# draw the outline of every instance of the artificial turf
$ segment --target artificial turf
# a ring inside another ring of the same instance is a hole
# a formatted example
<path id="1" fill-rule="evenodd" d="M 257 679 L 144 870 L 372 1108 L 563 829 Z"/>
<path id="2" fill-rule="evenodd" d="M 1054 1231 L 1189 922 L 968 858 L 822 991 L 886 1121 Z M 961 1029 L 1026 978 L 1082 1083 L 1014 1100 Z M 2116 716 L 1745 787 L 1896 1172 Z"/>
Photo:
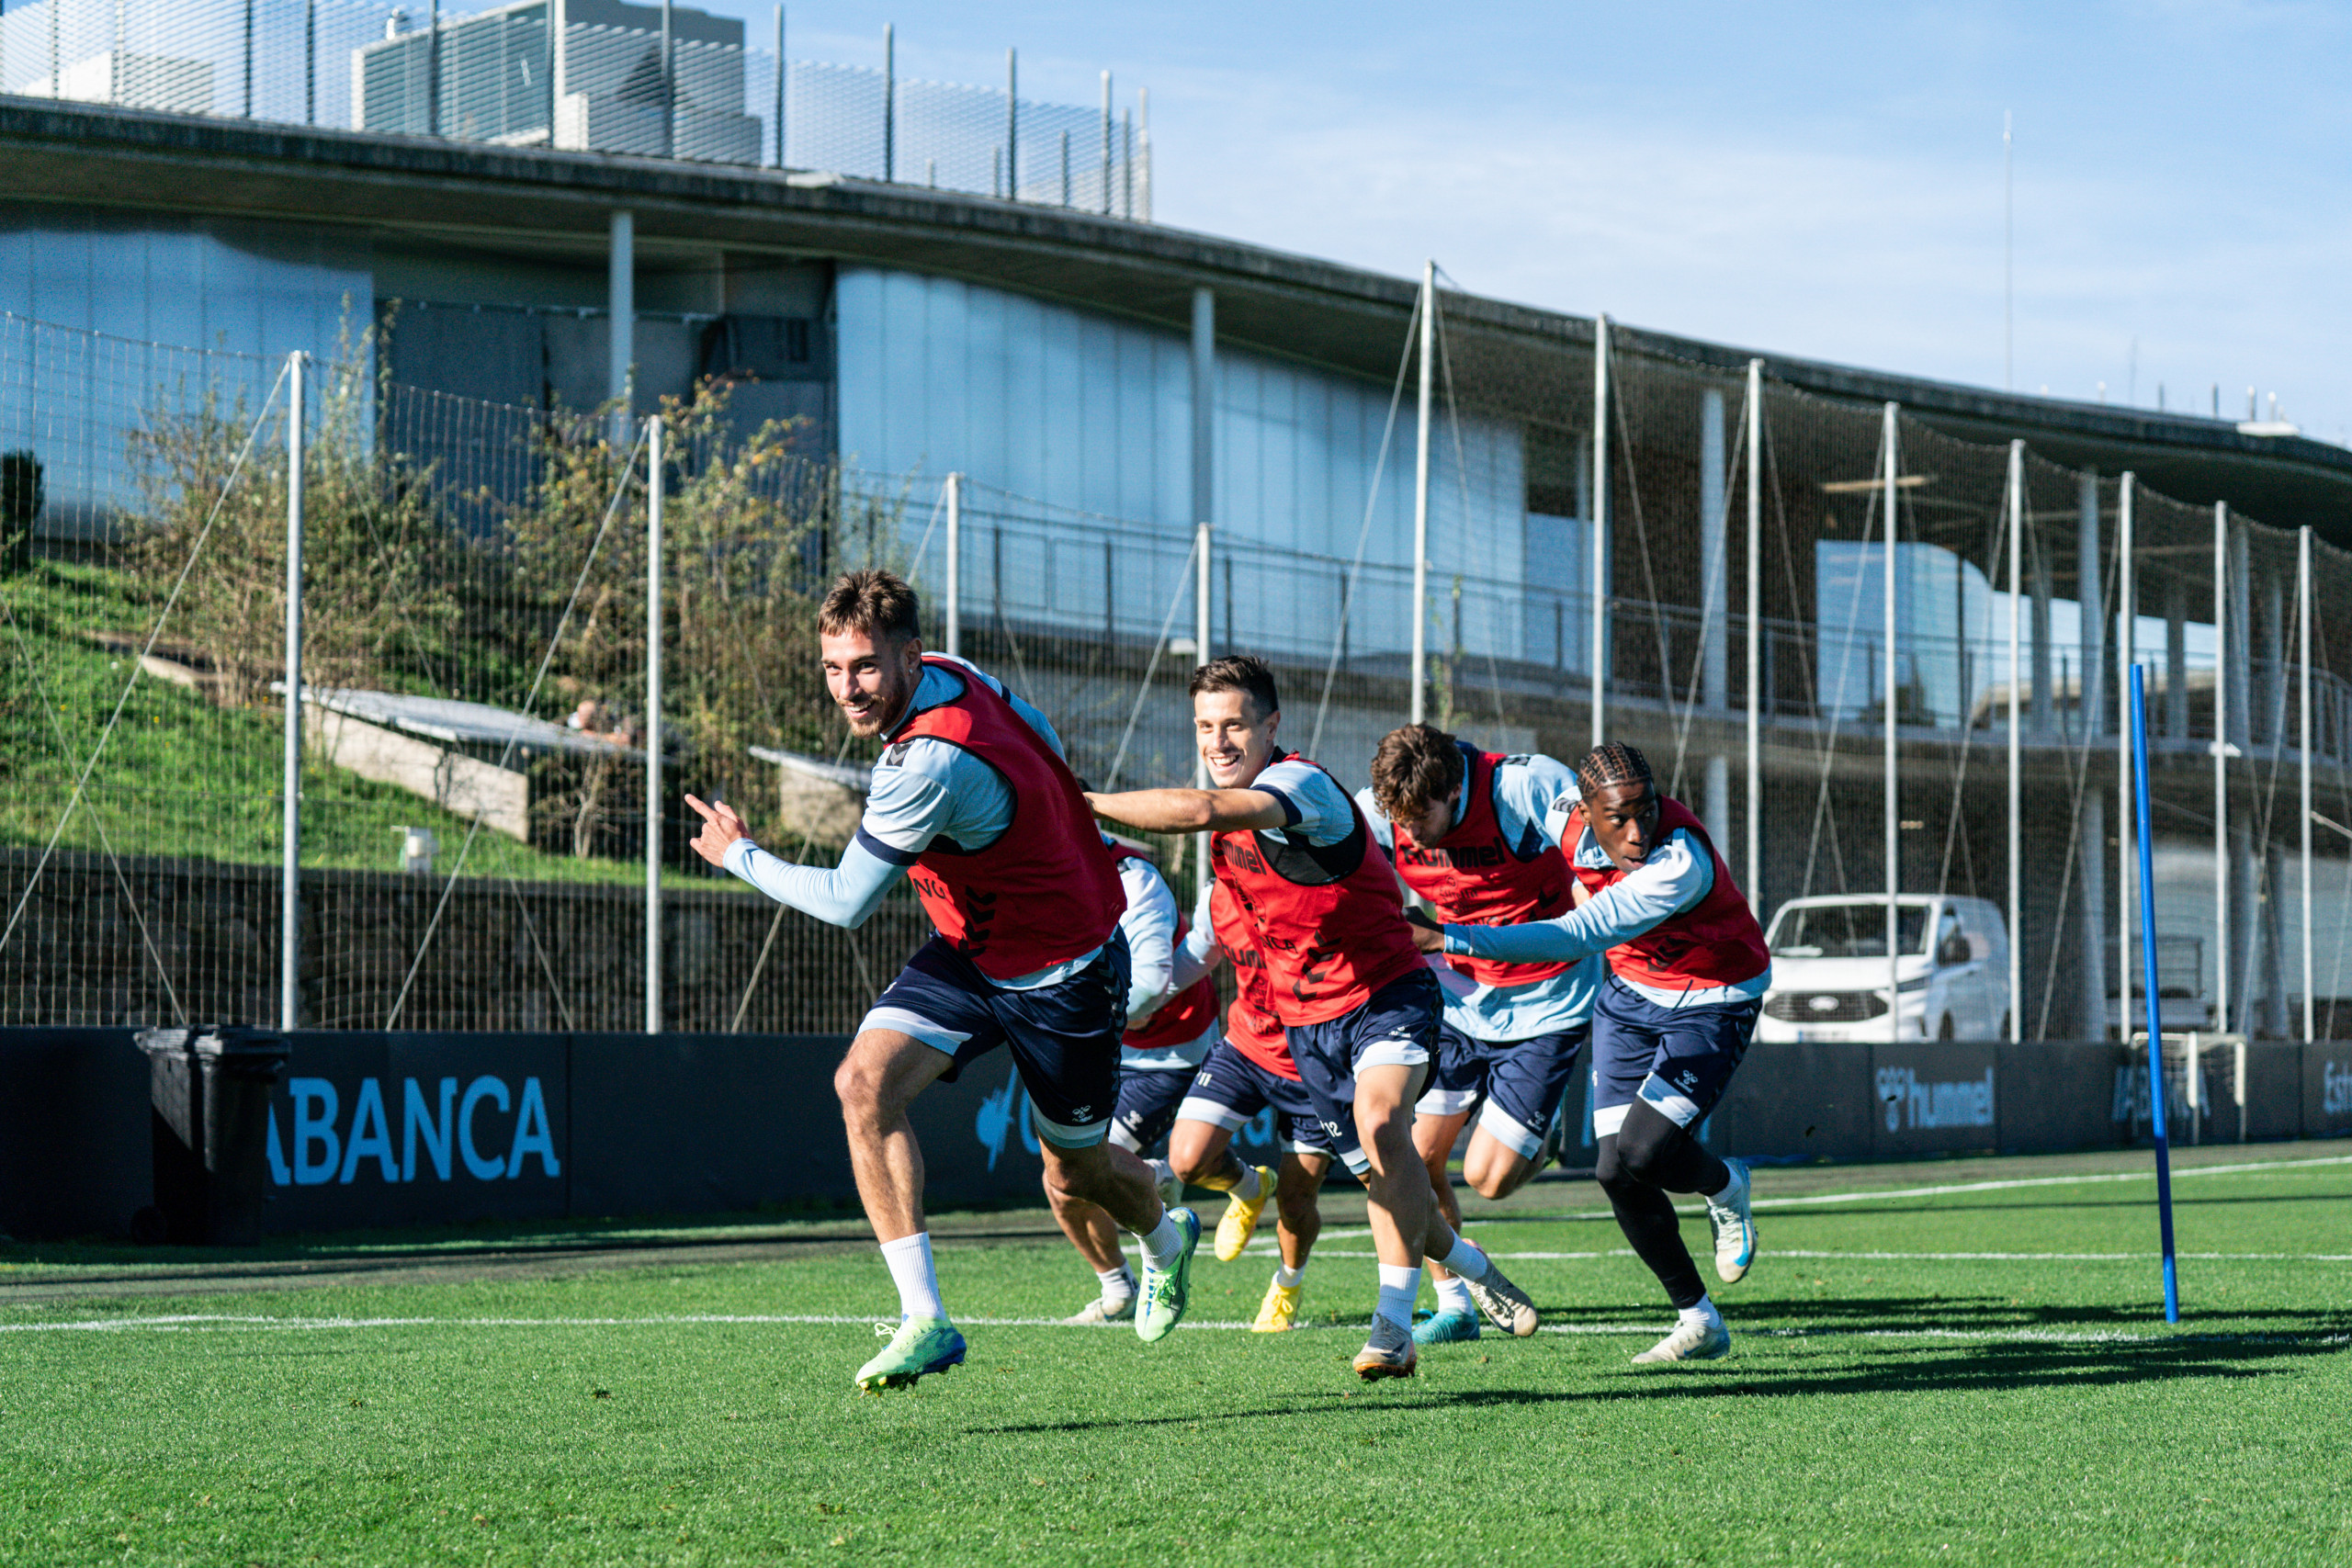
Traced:
<path id="1" fill-rule="evenodd" d="M 1758 1174 L 1763 1234 L 1758 1269 L 1719 1296 L 1736 1335 L 1729 1360 L 1659 1370 L 1628 1364 L 1668 1316 L 1586 1182 L 1540 1183 L 1470 1224 L 1544 1307 L 1547 1333 L 1432 1349 L 1412 1382 L 1361 1386 L 1347 1372 L 1374 1291 L 1360 1200 L 1334 1195 L 1306 1301 L 1317 1327 L 1275 1337 L 1244 1333 L 1272 1260 L 1199 1261 L 1189 1325 L 1157 1348 L 1124 1330 L 1048 1326 L 1086 1299 L 1092 1278 L 1064 1245 L 998 1217 L 938 1247 L 943 1287 L 972 1342 L 968 1364 L 899 1395 L 858 1396 L 849 1383 L 891 1301 L 871 1248 L 774 1226 L 774 1246 L 695 1263 L 685 1247 L 644 1262 L 502 1275 L 456 1264 L 432 1281 L 226 1293 L 127 1294 L 140 1271 L 96 1257 L 0 1271 L 0 1562 L 180 1563 L 1002 1562 L 1170 1563 L 2090 1562 L 2341 1562 L 2352 1548 L 2346 1427 L 2352 1410 L 2352 1159 L 2342 1145 L 2199 1152 L 2184 1167 L 2265 1162 L 2267 1168 L 2183 1176 L 2177 1195 L 2185 1321 L 2162 1323 L 2147 1156 Z"/>

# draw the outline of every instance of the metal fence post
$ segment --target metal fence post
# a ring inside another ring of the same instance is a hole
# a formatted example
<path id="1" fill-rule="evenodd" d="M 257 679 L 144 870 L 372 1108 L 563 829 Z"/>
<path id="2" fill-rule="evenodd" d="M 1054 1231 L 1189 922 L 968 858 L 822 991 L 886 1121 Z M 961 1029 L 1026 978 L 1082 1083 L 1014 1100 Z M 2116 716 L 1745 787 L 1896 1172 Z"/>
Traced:
<path id="1" fill-rule="evenodd" d="M 2228 602 L 2228 507 L 2225 502 L 2213 504 L 2213 613 L 2215 631 L 2214 720 L 2211 751 L 2212 766 L 2213 868 L 2216 925 L 2214 1001 L 2214 1021 L 2217 1032 L 2230 1032 L 2229 994 L 2231 976 L 2231 870 L 2228 842 L 2228 703 L 2230 659 Z"/>
<path id="2" fill-rule="evenodd" d="M 2118 727 L 2118 797 L 2120 823 L 2124 803 L 2133 800 L 2133 729 L 2129 672 L 2136 667 L 2135 475 L 2128 469 L 2119 479 L 2119 557 L 2116 623 Z M 2136 851 L 2119 830 L 2117 871 L 2118 997 L 2127 1037 L 2131 1014 L 2129 987 L 2134 973 L 2132 962 L 2132 910 L 2136 901 L 2133 880 L 2138 869 Z"/>
<path id="3" fill-rule="evenodd" d="M 1745 651 L 1747 693 L 1745 778 L 1747 812 L 1746 873 L 1750 911 L 1760 918 L 1763 908 L 1760 882 L 1763 811 L 1760 753 L 1761 695 L 1759 687 L 1762 627 L 1761 601 L 1761 532 L 1762 460 L 1761 358 L 1751 358 L 1747 366 L 1746 588 L 1747 639 Z"/>
<path id="4" fill-rule="evenodd" d="M 784 5 L 775 6 L 775 30 L 776 41 L 776 78 L 774 96 L 775 166 L 780 170 L 786 167 L 786 117 L 788 63 L 786 53 L 786 17 Z"/>
<path id="5" fill-rule="evenodd" d="M 2008 732 L 2007 739 L 2007 978 L 2009 998 L 2007 1040 L 2012 1044 L 2022 1042 L 2023 987 L 2020 656 L 2021 647 L 2023 537 L 2026 523 L 2024 502 L 2024 441 L 2013 439 L 2009 447 L 2006 491 L 2008 530 L 2009 623 L 2008 627 Z"/>
<path id="6" fill-rule="evenodd" d="M 884 110 L 883 123 L 884 158 L 883 178 L 886 183 L 895 181 L 895 46 L 894 25 L 886 23 L 884 33 L 885 58 Z"/>
<path id="7" fill-rule="evenodd" d="M 1203 519 L 1196 527 L 1195 635 L 1195 655 L 1197 662 L 1204 665 L 1211 658 L 1212 607 L 1211 601 L 1213 523 Z M 1211 834 L 1204 830 L 1194 836 L 1196 880 L 1204 886 L 1209 874 Z M 1205 761 L 1195 748 L 1195 785 L 1204 789 L 1212 786 Z"/>
<path id="8" fill-rule="evenodd" d="M 297 351 L 289 355 L 287 457 L 288 498 L 284 624 L 285 706 L 283 731 L 279 1027 L 289 1030 L 299 1027 L 300 785 L 302 696 L 303 516 L 303 468 L 306 354 Z"/>
<path id="9" fill-rule="evenodd" d="M 1012 200 L 1019 200 L 1017 59 L 1017 49 L 1008 47 L 1006 53 L 1006 74 L 1005 198 Z"/>
<path id="10" fill-rule="evenodd" d="M 1102 137 L 1101 211 L 1105 216 L 1113 215 L 1114 167 L 1114 118 L 1112 100 L 1113 91 L 1112 73 L 1107 69 L 1102 72 Z"/>
<path id="11" fill-rule="evenodd" d="M 662 1026 L 662 949 L 661 879 L 662 806 L 662 515 L 664 457 L 661 419 L 657 413 L 647 419 L 648 566 L 646 719 L 642 737 L 646 747 L 645 911 L 645 1032 L 659 1033 Z"/>
<path id="12" fill-rule="evenodd" d="M 1609 501 L 1608 403 L 1609 400 L 1609 321 L 1604 312 L 1595 320 L 1592 496 L 1589 559 L 1590 600 L 1589 669 L 1590 744 L 1597 748 L 1606 740 L 1606 690 L 1609 634 L 1607 623 L 1611 565 L 1608 532 Z"/>
<path id="13" fill-rule="evenodd" d="M 951 471 L 946 478 L 945 520 L 946 527 L 945 557 L 944 651 L 949 657 L 960 657 L 961 616 L 961 503 L 962 474 Z"/>
<path id="14" fill-rule="evenodd" d="M 1883 427 L 1883 499 L 1885 515 L 1883 589 L 1883 849 L 1886 886 L 1885 934 L 1889 985 L 1889 1041 L 1900 1039 L 1899 907 L 1901 859 L 1900 843 L 1898 756 L 1898 592 L 1897 589 L 1898 405 L 1891 400 L 1884 404 Z"/>
<path id="15" fill-rule="evenodd" d="M 1427 660 L 1426 646 L 1429 498 L 1432 401 L 1432 374 L 1435 308 L 1433 259 L 1425 263 L 1419 310 L 1416 461 L 1412 577 L 1411 686 L 1409 703 L 1409 723 L 1422 724 L 1426 712 Z"/>
<path id="16" fill-rule="evenodd" d="M 2301 975 L 2303 992 L 2303 1040 L 2307 1044 L 2315 1039 L 2312 874 L 2312 745 L 2311 660 L 2313 609 L 2311 527 L 2307 525 L 2298 529 L 2299 705 L 2300 786 L 2301 923 Z"/>

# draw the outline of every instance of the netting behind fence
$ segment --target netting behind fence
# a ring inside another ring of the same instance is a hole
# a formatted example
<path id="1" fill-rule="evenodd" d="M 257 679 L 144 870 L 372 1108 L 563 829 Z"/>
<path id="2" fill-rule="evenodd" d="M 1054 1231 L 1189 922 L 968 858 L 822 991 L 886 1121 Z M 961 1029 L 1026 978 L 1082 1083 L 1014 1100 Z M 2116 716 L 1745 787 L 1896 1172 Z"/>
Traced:
<path id="1" fill-rule="evenodd" d="M 1318 505 L 1363 524 L 1351 556 L 1296 549 L 1272 510 L 1220 517 L 1208 543 L 1207 644 L 1273 660 L 1286 693 L 1285 734 L 1352 783 L 1419 690 L 1432 720 L 1494 747 L 1575 756 L 1591 734 L 1596 653 L 1605 732 L 1645 747 L 1668 789 L 1698 808 L 1767 917 L 1810 897 L 1861 932 L 1894 886 L 1917 910 L 1915 957 L 1974 968 L 1973 988 L 1938 978 L 1920 1031 L 2055 1038 L 2107 1033 L 2140 1010 L 2120 700 L 2131 661 L 2149 671 L 2161 1004 L 2168 1024 L 2282 1034 L 2333 1018 L 2352 946 L 2352 650 L 2327 606 L 2352 587 L 2352 558 L 2151 491 L 1718 367 L 1617 350 L 1599 445 L 1592 349 L 1446 322 L 1431 415 L 1430 561 L 1415 599 L 1411 403 L 1366 468 L 1331 468 Z M 917 580 L 933 647 L 951 640 L 1048 712 L 1080 771 L 1103 785 L 1182 783 L 1193 769 L 1183 682 L 1200 651 L 1199 535 L 1018 495 L 976 479 L 847 472 L 794 448 L 785 428 L 735 429 L 718 386 L 662 415 L 663 684 L 650 691 L 650 433 L 640 422 L 479 402 L 376 381 L 367 345 L 306 370 L 298 1017 L 318 1026 L 635 1029 L 647 1021 L 649 864 L 662 909 L 652 989 L 671 1028 L 846 1029 L 928 928 L 904 896 L 854 933 L 779 909 L 693 857 L 685 792 L 733 801 L 777 853 L 830 859 L 854 829 L 869 750 L 851 746 L 815 663 L 814 602 L 844 566 L 888 563 Z M 0 514 L 7 525 L 6 1020 L 21 1023 L 277 1017 L 280 962 L 288 465 L 284 365 L 0 319 Z M 1885 1012 L 1857 980 L 1831 1007 Z M 663 788 L 648 811 L 657 706 Z"/>

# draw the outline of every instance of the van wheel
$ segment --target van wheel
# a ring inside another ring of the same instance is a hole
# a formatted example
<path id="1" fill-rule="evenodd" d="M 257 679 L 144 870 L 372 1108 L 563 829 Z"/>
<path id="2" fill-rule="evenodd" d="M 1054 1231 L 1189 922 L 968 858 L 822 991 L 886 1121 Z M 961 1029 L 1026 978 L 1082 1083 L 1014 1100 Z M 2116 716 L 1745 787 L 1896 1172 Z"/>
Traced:
<path id="1" fill-rule="evenodd" d="M 1951 1042 L 1956 1037 L 1951 1015 L 1948 1013 L 1943 1016 L 1939 1029 L 1938 1039 L 1942 1042 Z"/>

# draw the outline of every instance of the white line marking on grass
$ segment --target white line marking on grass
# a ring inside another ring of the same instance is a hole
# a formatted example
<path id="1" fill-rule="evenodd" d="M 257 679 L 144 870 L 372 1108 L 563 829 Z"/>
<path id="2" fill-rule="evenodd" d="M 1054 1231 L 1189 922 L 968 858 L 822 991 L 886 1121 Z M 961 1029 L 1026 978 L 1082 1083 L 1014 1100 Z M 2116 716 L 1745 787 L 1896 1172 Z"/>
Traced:
<path id="1" fill-rule="evenodd" d="M 220 1314 L 178 1314 L 104 1319 L 0 1324 L 0 1333 L 245 1330 L 258 1329 L 322 1330 L 408 1327 L 536 1328 L 687 1325 L 869 1325 L 886 1322 L 876 1314 L 658 1314 L 627 1317 L 286 1317 Z M 1132 1328 L 1130 1324 L 1070 1325 L 1058 1318 L 963 1316 L 955 1320 L 960 1326 Z M 1249 1330 L 1250 1321 L 1192 1321 L 1187 1326 L 1215 1330 Z"/>
<path id="2" fill-rule="evenodd" d="M 2139 1264 L 2159 1260 L 2158 1251 L 2129 1252 L 1856 1251 L 1767 1247 L 1762 1257 L 1849 1261 L 2109 1261 Z M 2352 1262 L 2352 1254 L 2296 1254 L 2275 1252 L 2177 1252 L 2180 1258 L 2206 1261 L 2278 1261 Z M 1585 1251 L 1503 1250 L 1486 1247 L 1488 1257 L 1503 1260 L 1581 1261 L 1635 1257 L 1630 1247 Z M 1376 1258 L 1376 1252 L 1317 1247 L 1313 1256 L 1319 1258 L 1363 1259 Z M 1269 1258 L 1280 1256 L 1271 1246 L 1265 1251 L 1252 1249 L 1242 1256 L 1253 1258 Z"/>
<path id="3" fill-rule="evenodd" d="M 0 1325 L 0 1332 L 186 1332 L 330 1331 L 413 1327 L 469 1328 L 596 1328 L 693 1325 L 865 1325 L 876 1322 L 872 1316 L 846 1314 L 656 1314 L 639 1317 L 279 1317 L 220 1314 L 175 1315 Z M 1739 1334 L 1773 1339 L 1923 1339 L 1981 1343 L 2143 1343 L 2158 1342 L 2352 1345 L 2352 1334 L 2188 1334 L 2116 1329 L 1801 1328 L 1741 1327 Z M 1540 1325 L 1538 1333 L 1566 1337 L 1650 1337 L 1667 1333 L 1671 1325 L 1556 1323 Z M 965 1327 L 1075 1328 L 1086 1331 L 1126 1328 L 1125 1325 L 1071 1325 L 1055 1317 L 972 1317 L 958 1319 Z M 1250 1323 L 1233 1321 L 1187 1322 L 1187 1329 L 1248 1331 Z M 1293 1330 L 1332 1327 L 1353 1331 L 1363 1325 L 1354 1320 L 1335 1325 L 1306 1324 Z"/>
<path id="4" fill-rule="evenodd" d="M 1778 1207 L 1947 1195 L 1994 1190 L 2077 1184 L 2154 1180 L 2154 1169 L 2149 1170 L 1993 1180 L 1903 1189 L 1857 1190 L 1753 1200 L 1753 1207 Z M 2175 1181 L 2201 1177 L 2252 1173 L 2352 1164 L 2352 1155 L 2315 1158 L 2175 1168 L 2170 1174 Z"/>

